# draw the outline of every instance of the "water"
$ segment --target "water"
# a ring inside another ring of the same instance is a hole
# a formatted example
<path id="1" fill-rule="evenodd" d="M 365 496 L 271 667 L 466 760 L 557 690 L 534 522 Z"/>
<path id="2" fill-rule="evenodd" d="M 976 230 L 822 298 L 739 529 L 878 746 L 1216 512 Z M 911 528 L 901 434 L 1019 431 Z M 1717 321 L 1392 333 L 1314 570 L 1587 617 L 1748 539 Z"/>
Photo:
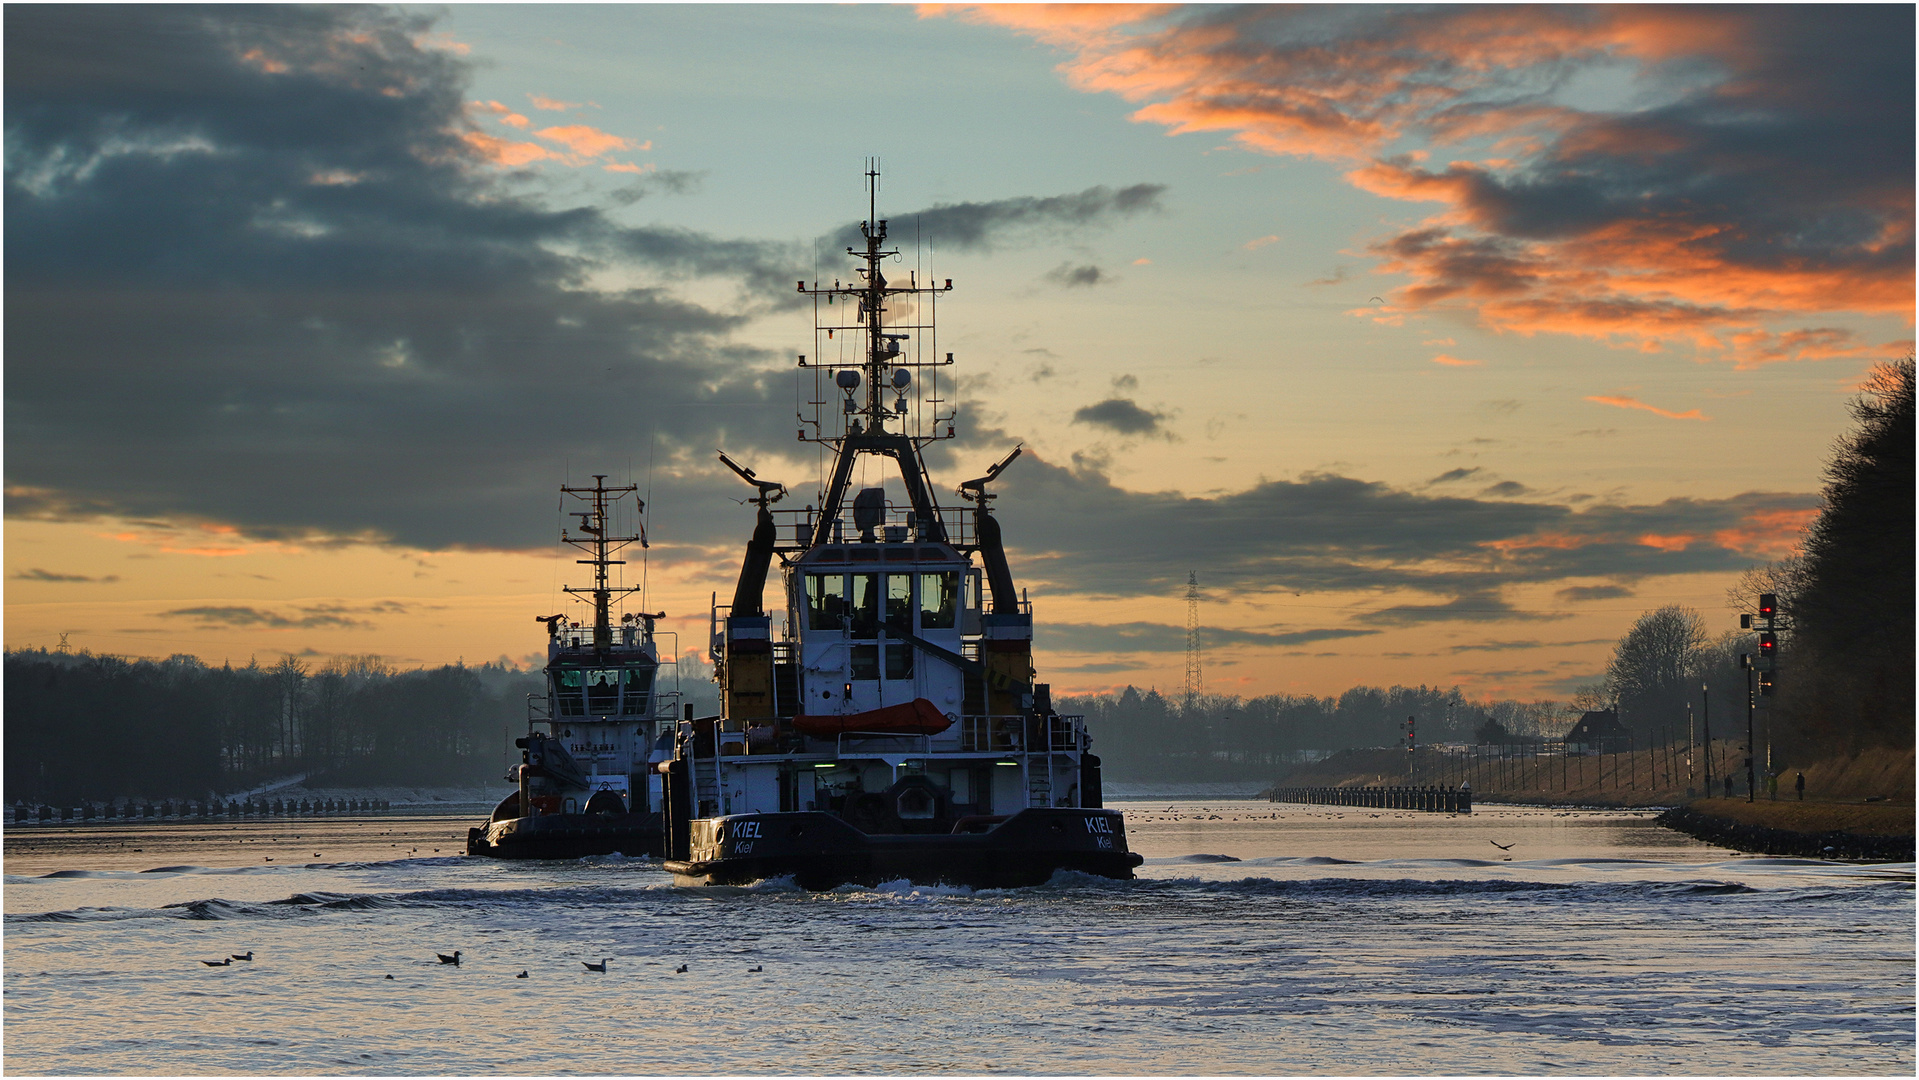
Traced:
<path id="1" fill-rule="evenodd" d="M 977 892 L 904 886 L 808 894 L 776 882 L 745 888 L 678 888 L 654 862 L 613 858 L 546 864 L 484 862 L 457 856 L 466 816 L 11 830 L 6 835 L 4 994 L 9 1073 L 726 1074 L 989 1073 L 1912 1074 L 1915 1070 L 1913 865 L 1855 866 L 1740 856 L 1652 826 L 1646 814 L 1482 807 L 1471 817 L 1209 801 L 1119 804 L 1146 864 L 1132 883 L 1063 875 L 1041 888 Z M 257 959 L 209 969 L 198 962 L 251 950 Z M 435 960 L 459 948 L 459 968 Z"/>

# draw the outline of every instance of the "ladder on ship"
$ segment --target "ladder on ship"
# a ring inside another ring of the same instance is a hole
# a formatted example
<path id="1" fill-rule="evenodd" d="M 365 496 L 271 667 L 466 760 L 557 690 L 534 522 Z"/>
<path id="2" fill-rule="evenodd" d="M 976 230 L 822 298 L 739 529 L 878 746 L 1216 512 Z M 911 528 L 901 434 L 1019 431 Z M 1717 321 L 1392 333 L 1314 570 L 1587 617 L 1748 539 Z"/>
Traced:
<path id="1" fill-rule="evenodd" d="M 1052 754 L 1040 755 L 1037 763 L 1030 754 L 1026 759 L 1026 767 L 1028 783 L 1028 807 L 1050 807 L 1052 803 Z"/>
<path id="2" fill-rule="evenodd" d="M 711 817 L 723 812 L 719 775 L 719 764 L 717 756 L 696 756 L 690 761 L 693 778 L 695 809 L 695 817 Z"/>

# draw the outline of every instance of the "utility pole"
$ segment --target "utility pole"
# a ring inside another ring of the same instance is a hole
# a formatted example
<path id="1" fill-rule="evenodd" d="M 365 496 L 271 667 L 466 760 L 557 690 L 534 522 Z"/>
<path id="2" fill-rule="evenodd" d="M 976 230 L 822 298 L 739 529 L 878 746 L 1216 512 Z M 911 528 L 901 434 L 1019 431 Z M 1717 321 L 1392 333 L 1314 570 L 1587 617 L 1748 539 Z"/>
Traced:
<path id="1" fill-rule="evenodd" d="M 1416 716 L 1409 716 L 1406 721 L 1408 758 L 1408 774 L 1409 784 L 1416 782 Z"/>
<path id="2" fill-rule="evenodd" d="M 1709 714 L 1709 686 L 1702 684 L 1702 705 L 1701 716 L 1702 740 L 1704 751 L 1703 772 L 1705 795 L 1709 799 L 1712 795 L 1712 759 Z"/>
<path id="3" fill-rule="evenodd" d="M 1195 713 L 1202 691 L 1202 683 L 1199 608 L 1200 596 L 1197 584 L 1196 571 L 1189 571 L 1189 583 L 1187 593 L 1187 629 L 1184 709 L 1190 719 Z"/>

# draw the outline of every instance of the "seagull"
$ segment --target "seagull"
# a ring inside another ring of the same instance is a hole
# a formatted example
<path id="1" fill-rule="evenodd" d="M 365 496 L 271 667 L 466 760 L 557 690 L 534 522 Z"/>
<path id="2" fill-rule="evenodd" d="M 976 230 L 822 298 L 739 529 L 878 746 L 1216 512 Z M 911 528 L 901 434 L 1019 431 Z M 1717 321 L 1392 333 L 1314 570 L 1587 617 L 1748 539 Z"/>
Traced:
<path id="1" fill-rule="evenodd" d="M 385 980 L 393 980 L 394 977 L 389 974 L 385 976 Z"/>
<path id="2" fill-rule="evenodd" d="M 688 967 L 685 963 L 676 968 L 674 973 L 687 973 Z"/>
<path id="3" fill-rule="evenodd" d="M 203 960 L 200 962 L 209 967 L 213 967 L 230 966 L 232 962 L 231 958 L 215 961 L 207 961 Z"/>
<path id="4" fill-rule="evenodd" d="M 582 961 L 583 965 L 588 971 L 597 972 L 606 972 L 608 959 L 604 958 L 598 965 L 588 962 Z"/>
<path id="5" fill-rule="evenodd" d="M 763 966 L 757 965 L 752 968 L 748 969 L 748 973 L 759 973 L 763 971 Z"/>
<path id="6" fill-rule="evenodd" d="M 1374 301 L 1378 301 L 1384 303 L 1385 301 L 1383 297 L 1375 296 L 1369 298 L 1369 302 Z"/>
<path id="7" fill-rule="evenodd" d="M 1516 845 L 1516 842 L 1509 844 L 1500 844 L 1496 841 L 1488 841 L 1501 850 L 1509 850 Z"/>
<path id="8" fill-rule="evenodd" d="M 457 949 L 451 956 L 435 953 L 440 963 L 458 966 L 460 963 L 461 952 Z"/>
<path id="9" fill-rule="evenodd" d="M 524 970 L 516 976 L 516 978 L 525 979 L 530 977 L 527 970 Z"/>
<path id="10" fill-rule="evenodd" d="M 254 958 L 252 949 L 245 954 L 231 954 L 230 959 L 235 960 L 251 962 Z"/>

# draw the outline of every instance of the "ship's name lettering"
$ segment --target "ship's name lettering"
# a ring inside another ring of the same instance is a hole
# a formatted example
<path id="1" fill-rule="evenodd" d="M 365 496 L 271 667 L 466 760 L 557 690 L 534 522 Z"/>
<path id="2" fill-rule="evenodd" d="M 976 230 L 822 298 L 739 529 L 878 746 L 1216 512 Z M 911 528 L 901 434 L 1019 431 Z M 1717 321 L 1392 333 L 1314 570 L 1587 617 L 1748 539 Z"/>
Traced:
<path id="1" fill-rule="evenodd" d="M 761 837 L 760 828 L 760 822 L 754 820 L 734 821 L 731 826 L 732 836 L 736 839 L 756 839 Z"/>
<path id="2" fill-rule="evenodd" d="M 1103 817 L 1088 817 L 1084 819 L 1088 833 L 1112 834 L 1111 821 Z"/>

